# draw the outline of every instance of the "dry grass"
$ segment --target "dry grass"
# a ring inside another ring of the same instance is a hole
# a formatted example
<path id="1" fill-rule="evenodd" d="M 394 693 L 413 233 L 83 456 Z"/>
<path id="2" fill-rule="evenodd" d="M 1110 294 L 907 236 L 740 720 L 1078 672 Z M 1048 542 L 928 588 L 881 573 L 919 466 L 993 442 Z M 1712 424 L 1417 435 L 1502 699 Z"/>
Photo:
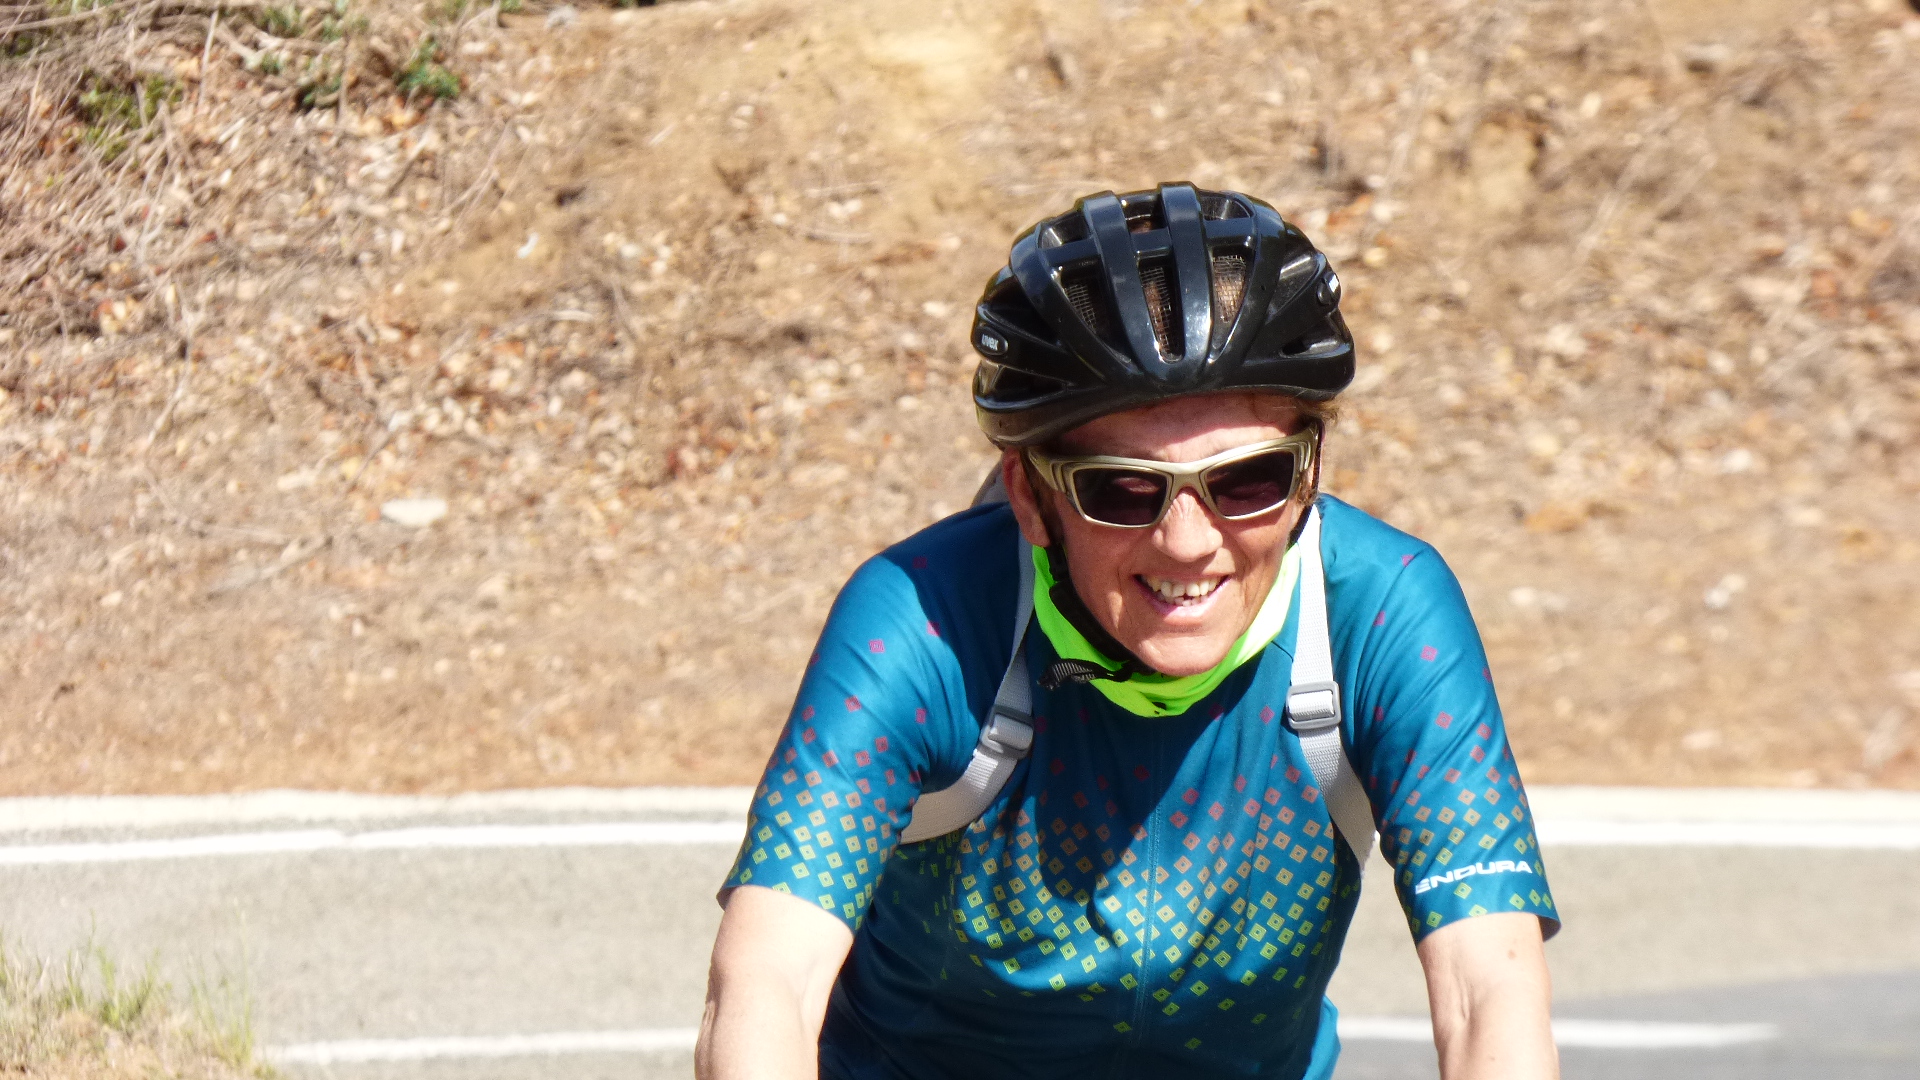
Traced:
<path id="1" fill-rule="evenodd" d="M 197 790 L 278 784 L 436 789 L 550 782 L 744 781 L 754 774 L 834 589 L 858 559 L 965 500 L 988 458 L 965 410 L 965 307 L 1017 228 L 1083 192 L 1180 177 L 1262 193 L 1328 246 L 1346 279 L 1364 367 L 1335 449 L 1333 490 L 1437 542 L 1461 572 L 1486 632 L 1518 742 L 1534 776 L 1559 780 L 1917 784 L 1920 663 L 1916 354 L 1920 347 L 1920 23 L 1892 4 L 1314 3 L 1055 2 L 1029 7 L 742 0 L 546 18 L 377 5 L 346 39 L 406 60 L 430 30 L 461 95 L 433 101 L 341 46 L 347 93 L 316 109 L 223 50 L 109 160 L 70 107 L 50 111 L 18 65 L 0 73 L 0 136 L 44 151 L 5 159 L 4 272 L 42 271 L 0 302 L 0 458 L 13 498 L 0 530 L 0 660 L 16 675 L 0 691 L 0 787 L 13 791 Z M 205 15 L 115 23 L 126 87 L 157 63 L 192 66 Z M 446 497 L 450 517 L 422 533 L 378 521 L 386 498 Z M 42 51 L 37 84 L 85 93 L 78 62 Z M 59 198 L 67 172 L 121 185 Z"/>
<path id="2" fill-rule="evenodd" d="M 129 973 L 96 947 L 70 953 L 64 964 L 51 964 L 0 951 L 0 1073 L 58 1080 L 107 1080 L 163 1076 L 183 1080 L 248 1080 L 275 1075 L 256 1059 L 250 1020 L 244 1002 L 235 1002 L 230 994 L 196 989 L 184 1004 L 150 967 Z"/>

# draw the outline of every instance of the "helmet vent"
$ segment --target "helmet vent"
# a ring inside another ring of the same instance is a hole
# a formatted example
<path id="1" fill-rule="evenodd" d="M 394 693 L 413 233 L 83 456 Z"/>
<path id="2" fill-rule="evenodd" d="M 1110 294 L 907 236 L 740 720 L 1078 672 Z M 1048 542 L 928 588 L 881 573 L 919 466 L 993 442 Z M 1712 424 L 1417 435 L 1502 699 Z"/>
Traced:
<path id="1" fill-rule="evenodd" d="M 1321 319 L 1297 337 L 1283 345 L 1280 351 L 1282 355 L 1292 357 L 1316 351 L 1328 346 L 1338 346 L 1341 337 L 1327 319 Z"/>
<path id="2" fill-rule="evenodd" d="M 1085 219 L 1077 215 L 1071 215 L 1056 220 L 1047 227 L 1041 230 L 1038 238 L 1042 249 L 1054 248 L 1086 239 L 1091 234 Z"/>
<path id="3" fill-rule="evenodd" d="M 1050 396 L 1068 389 L 1067 384 L 1055 379 L 1017 368 L 982 360 L 976 372 L 975 392 L 1009 401 L 1029 401 Z"/>
<path id="4" fill-rule="evenodd" d="M 1114 326 L 1102 298 L 1097 266 L 1080 270 L 1070 270 L 1062 273 L 1060 283 L 1071 306 L 1082 322 L 1090 328 L 1098 338 L 1111 343 L 1114 339 Z"/>
<path id="5" fill-rule="evenodd" d="M 1140 263 L 1140 277 L 1146 301 L 1146 307 L 1158 346 L 1164 356 L 1176 355 L 1181 351 L 1174 340 L 1181 326 L 1175 319 L 1174 289 L 1168 260 L 1156 259 Z"/>
<path id="6" fill-rule="evenodd" d="M 1214 334 L 1217 340 L 1237 316 L 1245 295 L 1248 261 L 1244 253 L 1214 254 L 1211 260 L 1213 287 Z"/>
<path id="7" fill-rule="evenodd" d="M 1157 200 L 1146 206 L 1128 214 L 1128 224 L 1129 232 L 1135 234 L 1145 233 L 1165 227 L 1164 214 L 1163 209 Z"/>
<path id="8" fill-rule="evenodd" d="M 1204 220 L 1217 220 L 1241 218 L 1250 216 L 1248 209 L 1237 200 L 1223 195 L 1215 194 L 1201 194 L 1201 203 L 1202 216 Z"/>

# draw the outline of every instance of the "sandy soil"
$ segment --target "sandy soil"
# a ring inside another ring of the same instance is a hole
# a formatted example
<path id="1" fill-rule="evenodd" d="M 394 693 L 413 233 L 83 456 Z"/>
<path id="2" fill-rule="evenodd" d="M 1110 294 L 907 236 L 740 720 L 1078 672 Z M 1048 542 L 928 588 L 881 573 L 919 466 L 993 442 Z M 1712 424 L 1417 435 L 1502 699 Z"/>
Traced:
<path id="1" fill-rule="evenodd" d="M 1563 782 L 1920 785 L 1920 144 L 1920 17 L 1892 2 L 1816 5 L 1545 0 L 1536 3 L 1053 1 L 1031 4 L 704 0 L 646 8 L 525 11 L 378 6 L 341 40 L 346 92 L 312 109 L 225 46 L 194 54 L 205 16 L 127 61 L 177 72 L 186 91 L 93 203 L 58 201 L 98 153 L 39 89 L 0 96 L 1 136 L 43 151 L 8 161 L 3 272 L 19 282 L 0 311 L 0 792 L 197 791 L 281 785 L 425 791 L 558 783 L 747 782 L 755 776 L 836 587 L 863 557 L 965 503 L 991 457 L 968 412 L 967 307 L 1019 228 L 1082 194 L 1180 178 L 1259 193 L 1328 247 L 1347 282 L 1363 367 L 1332 449 L 1331 491 L 1437 543 L 1467 584 L 1528 775 Z M 391 69 L 429 33 L 462 88 L 457 99 L 395 96 Z M 400 497 L 445 499 L 446 517 L 421 529 L 381 519 Z"/>

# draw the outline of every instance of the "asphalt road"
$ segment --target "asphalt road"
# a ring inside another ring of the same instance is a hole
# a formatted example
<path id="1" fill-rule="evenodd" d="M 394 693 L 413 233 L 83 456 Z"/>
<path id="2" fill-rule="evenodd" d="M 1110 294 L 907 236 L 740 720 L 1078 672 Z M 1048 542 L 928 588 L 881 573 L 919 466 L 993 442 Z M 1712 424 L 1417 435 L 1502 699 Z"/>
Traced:
<path id="1" fill-rule="evenodd" d="M 262 1043 L 287 1050 L 293 1076 L 499 1080 L 688 1077 L 687 1030 L 698 1021 L 707 951 L 719 916 L 711 895 L 734 853 L 710 821 L 734 822 L 739 792 L 706 792 L 696 798 L 632 792 L 491 797 L 458 801 L 303 798 L 198 801 L 0 800 L 0 932 L 12 948 L 54 957 L 90 937 L 124 963 L 152 956 L 176 984 L 227 978 L 249 989 Z M 1548 869 L 1567 925 L 1550 947 L 1559 1017 L 1632 1032 L 1631 1022 L 1771 1025 L 1775 1037 L 1725 1046 L 1594 1048 L 1592 1036 L 1562 1039 L 1568 1078 L 1759 1077 L 1920 1077 L 1920 847 L 1880 833 L 1889 807 L 1920 831 L 1920 802 L 1828 798 L 1814 814 L 1840 843 L 1853 828 L 1863 846 L 1765 847 L 1766 829 L 1698 843 L 1699 798 L 1648 816 L 1645 800 L 1560 798 L 1538 793 Z M 1425 1002 L 1418 966 L 1383 869 L 1375 867 L 1331 994 L 1345 1016 L 1362 1021 L 1342 1060 L 1341 1079 L 1436 1077 L 1431 1046 L 1417 1039 Z M 1805 822 L 1811 803 L 1779 811 Z M 401 1052 L 413 1060 L 351 1061 Z M 630 823 L 668 822 L 651 833 Z M 228 853 L 205 853 L 209 836 Z"/>

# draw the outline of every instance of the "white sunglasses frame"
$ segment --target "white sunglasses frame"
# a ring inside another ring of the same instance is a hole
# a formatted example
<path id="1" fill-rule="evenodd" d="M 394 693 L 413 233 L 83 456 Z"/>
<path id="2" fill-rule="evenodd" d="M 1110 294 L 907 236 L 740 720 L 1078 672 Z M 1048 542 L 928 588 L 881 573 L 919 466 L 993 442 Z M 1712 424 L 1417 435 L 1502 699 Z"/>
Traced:
<path id="1" fill-rule="evenodd" d="M 1226 521 L 1250 520 L 1280 510 L 1300 492 L 1303 477 L 1309 475 L 1317 459 L 1322 432 L 1316 424 L 1286 436 L 1233 448 L 1197 461 L 1179 463 L 1105 455 L 1050 456 L 1034 449 L 1024 452 L 1034 471 L 1048 486 L 1065 497 L 1078 515 L 1091 524 L 1120 529 L 1149 529 L 1158 526 L 1182 489 L 1191 489 L 1210 512 Z M 1114 469 L 1146 473 L 1167 479 L 1168 486 L 1160 507 L 1151 521 L 1141 524 L 1122 524 L 1098 519 L 1088 514 L 1082 506 L 1073 480 L 1074 474 L 1091 468 Z M 1294 474 L 1287 495 L 1272 506 L 1248 514 L 1232 515 L 1221 512 L 1205 482 L 1205 474 L 1219 467 L 1280 449 L 1293 450 Z"/>

